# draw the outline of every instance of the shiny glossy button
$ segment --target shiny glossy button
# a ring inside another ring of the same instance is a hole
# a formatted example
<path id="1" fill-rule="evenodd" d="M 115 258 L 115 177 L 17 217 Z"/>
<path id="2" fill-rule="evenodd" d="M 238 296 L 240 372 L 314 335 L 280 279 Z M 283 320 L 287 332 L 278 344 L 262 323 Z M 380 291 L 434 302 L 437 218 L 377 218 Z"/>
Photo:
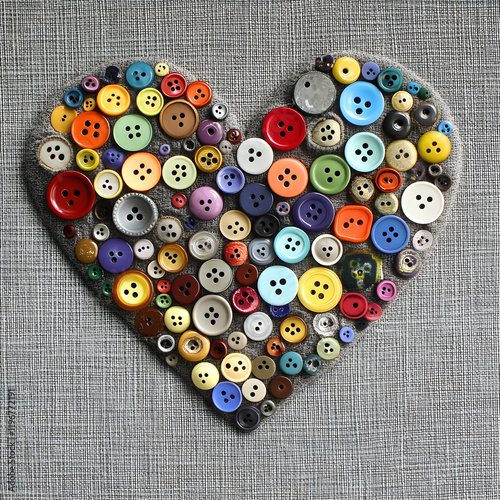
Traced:
<path id="1" fill-rule="evenodd" d="M 303 112 L 312 115 L 316 115 L 321 114 L 328 110 L 332 105 L 336 96 L 336 89 L 331 79 L 324 74 L 315 71 L 311 71 L 301 76 L 298 80 L 294 88 L 294 99 L 296 106 Z"/>
<path id="2" fill-rule="evenodd" d="M 303 274 L 299 280 L 299 284 L 298 297 L 303 306 L 309 310 L 315 312 L 324 312 L 329 311 L 337 305 L 342 295 L 342 284 L 337 274 L 328 268 L 317 267 L 310 269 Z"/>
<path id="3" fill-rule="evenodd" d="M 361 70 L 359 63 L 355 59 L 348 57 L 341 57 L 335 61 L 334 65 L 332 69 L 332 73 L 335 79 L 339 82 L 346 85 L 351 84 L 357 80 L 360 76 Z"/>
<path id="4" fill-rule="evenodd" d="M 51 172 L 59 172 L 66 169 L 70 163 L 73 155 L 71 146 L 67 139 L 55 135 L 44 138 L 39 145 L 37 157 L 39 162 L 42 167 Z"/>
<path id="5" fill-rule="evenodd" d="M 197 109 L 191 104 L 181 99 L 168 102 L 164 107 L 160 114 L 160 125 L 165 134 L 175 139 L 184 139 L 191 136 L 196 130 L 199 123 L 199 117 Z"/>
<path id="6" fill-rule="evenodd" d="M 197 137 L 201 144 L 213 146 L 221 142 L 224 136 L 224 130 L 220 122 L 213 120 L 205 120 L 200 123 L 197 129 Z"/>
<path id="7" fill-rule="evenodd" d="M 247 355 L 239 353 L 231 353 L 224 358 L 221 362 L 221 372 L 224 377 L 231 382 L 235 383 L 239 383 L 243 382 L 249 378 L 251 373 L 251 362 Z"/>
<path id="8" fill-rule="evenodd" d="M 379 319 L 382 315 L 382 307 L 378 304 L 374 302 L 372 302 L 368 304 L 368 309 L 364 317 L 366 319 L 369 321 L 375 321 Z"/>
<path id="9" fill-rule="evenodd" d="M 254 265 L 249 263 L 245 263 L 238 268 L 235 275 L 236 280 L 241 284 L 246 286 L 254 284 L 258 278 L 258 270 Z"/>
<path id="10" fill-rule="evenodd" d="M 252 373 L 257 379 L 262 380 L 266 380 L 272 377 L 276 370 L 276 366 L 274 361 L 270 357 L 266 356 L 258 356 L 252 360 Z"/>
<path id="11" fill-rule="evenodd" d="M 123 309 L 130 311 L 137 311 L 149 305 L 153 297 L 154 293 L 153 285 L 150 278 L 145 274 L 138 270 L 127 270 L 118 275 L 113 284 L 113 297 L 118 306 Z"/>
<path id="12" fill-rule="evenodd" d="M 276 254 L 283 262 L 291 264 L 297 263 L 303 260 L 309 252 L 310 248 L 310 240 L 306 233 L 302 229 L 291 226 L 281 230 L 275 238 L 274 243 L 274 249 Z"/>
<path id="13" fill-rule="evenodd" d="M 265 141 L 259 138 L 249 138 L 241 143 L 237 152 L 237 162 L 241 169 L 248 174 L 255 175 L 261 174 L 267 171 L 272 165 L 274 157 L 273 151 L 270 145 Z"/>
<path id="14" fill-rule="evenodd" d="M 313 241 L 311 248 L 311 252 L 314 259 L 317 263 L 323 266 L 332 266 L 340 260 L 343 252 L 343 247 L 341 241 L 333 235 L 326 234 L 322 234 Z"/>
<path id="15" fill-rule="evenodd" d="M 423 251 L 427 250 L 432 247 L 433 241 L 433 237 L 432 233 L 426 230 L 419 230 L 414 234 L 412 241 L 413 248 L 418 251 Z"/>
<path id="16" fill-rule="evenodd" d="M 377 85 L 383 92 L 388 93 L 393 93 L 397 91 L 401 88 L 403 81 L 403 77 L 400 71 L 394 68 L 388 68 L 383 70 L 378 74 L 377 79 Z"/>
<path id="17" fill-rule="evenodd" d="M 210 342 L 208 338 L 193 330 L 188 330 L 182 334 L 178 342 L 178 351 L 181 356 L 188 361 L 194 362 L 203 360 L 209 353 L 210 347 Z"/>
<path id="18" fill-rule="evenodd" d="M 366 82 L 355 82 L 345 88 L 340 97 L 339 103 L 342 114 L 347 121 L 355 125 L 364 126 L 374 123 L 381 115 L 384 109 L 384 97 L 378 88 L 373 84 Z"/>
<path id="19" fill-rule="evenodd" d="M 186 252 L 184 248 L 179 245 L 174 243 L 175 244 L 168 244 L 162 247 L 158 253 L 157 259 L 159 264 L 161 268 L 167 272 L 174 273 L 182 271 L 186 266 L 188 261 L 188 257 Z"/>
<path id="20" fill-rule="evenodd" d="M 373 220 L 373 214 L 369 208 L 363 206 L 351 205 L 347 205 L 338 210 L 335 217 L 333 228 L 335 236 L 341 240 L 353 242 L 357 243 L 365 241 L 369 238 Z"/>
<path id="21" fill-rule="evenodd" d="M 191 236 L 189 241 L 188 246 L 190 252 L 193 257 L 199 260 L 205 261 L 214 257 L 218 251 L 219 245 L 218 241 L 212 233 L 205 231 L 200 231 Z"/>
<path id="22" fill-rule="evenodd" d="M 355 319 L 363 317 L 366 313 L 368 309 L 368 303 L 366 298 L 362 295 L 358 293 L 351 292 L 344 295 L 340 302 L 340 310 L 342 314 L 346 317 L 350 319 Z"/>
<path id="23" fill-rule="evenodd" d="M 101 170 L 96 176 L 94 180 L 94 188 L 96 192 L 101 198 L 110 199 L 114 198 L 120 194 L 123 188 L 123 182 L 121 177 L 116 171 L 112 170 Z"/>
<path id="24" fill-rule="evenodd" d="M 219 293 L 227 289 L 232 282 L 232 271 L 230 266 L 222 260 L 218 259 L 212 259 L 203 263 L 200 267 L 198 273 L 198 277 L 201 284 L 208 292 L 215 293 Z"/>
<path id="25" fill-rule="evenodd" d="M 155 301 L 157 306 L 162 309 L 166 309 L 170 307 L 172 303 L 172 298 L 167 294 L 161 294 L 157 296 Z"/>
<path id="26" fill-rule="evenodd" d="M 371 238 L 374 245 L 377 249 L 384 253 L 390 254 L 397 253 L 403 249 L 408 244 L 410 233 L 408 226 L 401 218 L 393 215 L 387 215 L 377 220 L 373 225 L 371 232 Z"/>
<path id="27" fill-rule="evenodd" d="M 154 279 L 158 279 L 162 278 L 165 274 L 165 271 L 161 268 L 156 260 L 154 260 L 149 263 L 147 267 L 147 271 L 149 276 Z"/>
<path id="28" fill-rule="evenodd" d="M 77 243 L 75 247 L 75 255 L 78 261 L 88 264 L 93 262 L 96 260 L 98 253 L 98 247 L 96 243 L 90 239 L 84 238 Z"/>
<path id="29" fill-rule="evenodd" d="M 401 207 L 406 217 L 413 222 L 420 224 L 430 224 L 439 218 L 444 208 L 444 197 L 441 191 L 435 185 L 425 181 L 418 181 L 408 186 L 403 193 L 401 199 Z"/>
<path id="30" fill-rule="evenodd" d="M 197 179 L 197 170 L 192 160 L 184 156 L 178 156 L 174 156 L 168 159 L 164 164 L 162 170 L 162 176 L 165 183 L 173 189 L 180 190 L 188 189 Z"/>
<path id="31" fill-rule="evenodd" d="M 166 310 L 164 317 L 165 325 L 170 332 L 177 333 L 182 333 L 186 331 L 189 327 L 191 322 L 191 318 L 188 310 L 183 307 L 179 306 L 172 306 Z"/>
<path id="32" fill-rule="evenodd" d="M 243 383 L 242 389 L 243 397 L 247 400 L 254 403 L 260 402 L 265 398 L 267 390 L 265 384 L 261 380 L 254 378 L 248 379 Z M 247 426 L 250 422 L 247 420 L 246 422 Z M 244 409 L 242 408 L 239 410 L 244 411 Z M 249 417 L 245 416 L 248 420 Z M 249 408 L 254 408 L 253 406 Z"/>
<path id="33" fill-rule="evenodd" d="M 310 192 L 302 196 L 294 203 L 293 212 L 293 217 L 296 224 L 299 228 L 309 233 L 322 232 L 329 228 L 333 222 L 335 213 L 333 205 L 329 198 L 319 193 Z"/>
<path id="34" fill-rule="evenodd" d="M 134 245 L 133 249 L 135 257 L 141 260 L 149 260 L 154 254 L 154 247 L 150 240 L 144 239 L 139 239 Z"/>
<path id="35" fill-rule="evenodd" d="M 235 411 L 240 407 L 242 400 L 242 391 L 235 383 L 223 381 L 216 385 L 212 393 L 212 401 L 218 410 L 228 413 Z"/>
<path id="36" fill-rule="evenodd" d="M 218 120 L 223 120 L 227 117 L 228 113 L 229 112 L 228 107 L 225 103 L 220 102 L 215 104 L 211 107 L 211 113 L 214 118 Z"/>
<path id="37" fill-rule="evenodd" d="M 340 353 L 340 344 L 336 339 L 327 337 L 320 339 L 317 345 L 317 352 L 320 358 L 324 360 L 332 360 L 336 358 Z"/>
<path id="38" fill-rule="evenodd" d="M 219 149 L 212 145 L 206 145 L 201 147 L 196 151 L 194 159 L 197 167 L 203 172 L 214 172 L 221 168 L 223 160 L 222 154 Z"/>
<path id="39" fill-rule="evenodd" d="M 279 364 L 281 371 L 287 375 L 296 375 L 302 371 L 303 365 L 303 360 L 300 354 L 293 351 L 289 351 L 280 357 Z"/>
<path id="40" fill-rule="evenodd" d="M 272 356 L 277 357 L 281 356 L 285 351 L 286 350 L 284 345 L 280 338 L 272 338 L 267 342 L 266 349 L 268 353 L 268 354 Z"/>
<path id="41" fill-rule="evenodd" d="M 227 355 L 228 351 L 228 345 L 224 341 L 220 339 L 217 339 L 211 342 L 210 351 L 210 355 L 215 359 L 221 359 L 225 357 Z"/>
<path id="42" fill-rule="evenodd" d="M 84 111 L 91 111 L 95 109 L 96 105 L 96 101 L 92 98 L 86 98 L 83 103 L 83 107 Z"/>
<path id="43" fill-rule="evenodd" d="M 87 76 L 82 79 L 81 85 L 84 90 L 85 91 L 91 93 L 97 92 L 101 86 L 100 82 L 98 78 L 94 76 Z"/>
<path id="44" fill-rule="evenodd" d="M 306 134 L 306 124 L 303 116 L 292 108 L 284 107 L 274 109 L 267 114 L 263 122 L 262 127 L 264 138 L 275 149 L 287 151 L 294 149 L 300 145 L 304 139 Z"/>
<path id="45" fill-rule="evenodd" d="M 161 177 L 162 170 L 158 159 L 152 154 L 145 152 L 141 152 L 130 155 L 125 161 L 122 166 L 121 175 L 126 185 L 131 189 L 135 191 L 144 192 L 154 188 L 158 183 Z"/>
<path id="46" fill-rule="evenodd" d="M 79 168 L 85 171 L 91 171 L 96 169 L 99 164 L 99 155 L 94 150 L 88 149 L 82 149 L 77 153 L 76 158 L 76 162 Z"/>
<path id="47" fill-rule="evenodd" d="M 161 91 L 168 97 L 174 99 L 181 97 L 185 92 L 187 88 L 187 84 L 186 79 L 183 75 L 177 72 L 173 72 L 168 74 L 162 79 L 161 86 Z"/>
<path id="48" fill-rule="evenodd" d="M 418 140 L 417 147 L 418 153 L 423 160 L 429 163 L 441 163 L 448 157 L 451 151 L 451 144 L 449 138 L 441 132 L 431 131 L 422 135 Z"/>
<path id="49" fill-rule="evenodd" d="M 80 114 L 74 119 L 71 128 L 71 135 L 76 144 L 82 148 L 94 149 L 94 150 L 104 146 L 110 135 L 110 126 L 108 120 L 102 115 L 95 111 L 88 111 Z"/>
<path id="50" fill-rule="evenodd" d="M 345 146 L 344 153 L 347 163 L 355 170 L 362 172 L 370 172 L 374 170 L 381 164 L 384 159 L 385 149 L 384 145 L 380 139 L 374 134 L 366 132 L 361 132 L 352 136 L 347 142 Z"/>
<path id="51" fill-rule="evenodd" d="M 302 342 L 306 338 L 307 334 L 307 326 L 305 322 L 300 317 L 296 316 L 289 316 L 283 320 L 283 321 L 280 325 L 280 333 L 283 339 L 288 342 L 294 344 Z"/>
<path id="52" fill-rule="evenodd" d="M 204 186 L 196 189 L 191 195 L 189 199 L 189 207 L 191 211 L 198 219 L 205 220 L 212 220 L 220 214 L 223 208 L 223 200 L 220 194 L 214 189 L 208 186 Z"/>
<path id="53" fill-rule="evenodd" d="M 201 290 L 200 284 L 194 276 L 189 274 L 183 274 L 176 277 L 173 281 L 171 287 L 171 292 L 172 296 L 179 304 L 186 305 L 194 303 L 199 298 Z"/>
<path id="54" fill-rule="evenodd" d="M 266 238 L 255 238 L 249 243 L 248 247 L 249 257 L 252 262 L 257 265 L 265 266 L 269 264 L 274 260 L 276 256 L 273 247 L 273 243 L 270 239 Z"/>
<path id="55" fill-rule="evenodd" d="M 284 399 L 290 396 L 293 392 L 293 385 L 292 381 L 288 378 L 284 376 L 277 376 L 271 380 L 268 386 L 268 389 L 272 396 L 278 399 Z"/>
<path id="56" fill-rule="evenodd" d="M 243 173 L 239 168 L 232 166 L 227 166 L 218 171 L 216 179 L 217 185 L 220 190 L 225 193 L 230 194 L 234 194 L 240 191 L 243 187 L 245 183 L 245 177 Z"/>
<path id="57" fill-rule="evenodd" d="M 177 218 L 170 216 L 163 216 L 158 222 L 156 229 L 157 234 L 160 240 L 166 243 L 174 243 L 183 237 L 183 228 L 181 222 Z"/>
<path id="58" fill-rule="evenodd" d="M 291 303 L 297 294 L 298 288 L 298 280 L 294 272 L 286 266 L 272 266 L 266 268 L 260 275 L 258 279 L 257 285 L 259 293 L 262 299 L 270 305 L 281 306 Z"/>
<path id="59" fill-rule="evenodd" d="M 143 89 L 151 85 L 154 79 L 154 73 L 153 68 L 146 63 L 142 62 L 135 62 L 129 66 L 126 72 L 126 78 L 127 82 L 132 88 L 137 89 Z"/>
<path id="60" fill-rule="evenodd" d="M 345 189 L 349 182 L 351 173 L 348 164 L 340 157 L 336 155 L 322 155 L 314 160 L 310 168 L 310 180 L 312 185 L 320 192 L 324 194 L 335 194 L 339 193 Z"/>
<path id="61" fill-rule="evenodd" d="M 380 191 L 387 193 L 391 193 L 395 191 L 401 187 L 402 183 L 402 175 L 398 170 L 390 168 L 385 168 L 378 170 L 375 179 L 375 183 Z"/>
<path id="62" fill-rule="evenodd" d="M 141 115 L 135 114 L 128 114 L 118 119 L 115 123 L 113 129 L 113 137 L 117 145 L 126 151 L 134 152 L 139 151 L 147 147 L 153 138 L 153 131 L 152 126 L 148 119 Z M 148 155 L 151 153 L 143 153 Z"/>
<path id="63" fill-rule="evenodd" d="M 193 383 L 198 389 L 205 390 L 210 390 L 214 388 L 219 381 L 219 373 L 217 367 L 211 363 L 205 362 L 201 362 L 194 366 L 192 371 L 191 376 Z"/>
<path id="64" fill-rule="evenodd" d="M 166 76 L 169 73 L 170 69 L 167 63 L 157 63 L 155 66 L 154 70 L 156 75 L 162 77 Z"/>
<path id="65" fill-rule="evenodd" d="M 131 246 L 124 240 L 117 238 L 113 238 L 105 241 L 101 246 L 99 254 L 99 263 L 105 271 L 112 273 L 120 273 L 130 268 L 132 264 L 134 255 Z"/>
<path id="66" fill-rule="evenodd" d="M 383 121 L 383 129 L 386 135 L 392 138 L 397 139 L 402 139 L 406 138 L 409 134 L 411 130 L 411 124 L 410 119 L 407 113 L 398 111 L 394 111 L 387 114 Z"/>
<path id="67" fill-rule="evenodd" d="M 135 317 L 135 327 L 139 334 L 145 337 L 155 337 L 163 331 L 164 327 L 163 315 L 158 309 L 151 307 L 147 307 L 138 311 Z"/>
<path id="68" fill-rule="evenodd" d="M 273 324 L 271 318 L 266 314 L 262 312 L 254 312 L 248 316 L 245 320 L 244 325 L 244 331 L 248 338 L 254 341 L 261 341 L 266 339 L 271 333 L 273 328 Z"/>
<path id="69" fill-rule="evenodd" d="M 397 293 L 397 288 L 394 282 L 387 280 L 383 280 L 377 285 L 376 292 L 379 299 L 383 301 L 392 301 L 396 297 Z"/>
<path id="70" fill-rule="evenodd" d="M 274 199 L 273 195 L 269 188 L 263 184 L 257 183 L 250 183 L 243 188 L 239 195 L 239 203 L 243 211 L 250 216 L 260 216 L 268 212 L 273 205 Z"/>
<path id="71" fill-rule="evenodd" d="M 192 313 L 193 321 L 196 328 L 202 333 L 211 336 L 215 336 L 220 335 L 227 331 L 231 325 L 233 317 L 232 309 L 227 301 L 223 297 L 216 295 L 205 295 L 195 303 Z"/>
<path id="72" fill-rule="evenodd" d="M 234 309 L 238 312 L 242 314 L 250 314 L 255 312 L 258 308 L 260 304 L 260 298 L 256 291 L 251 287 L 245 286 L 235 290 L 231 297 L 231 301 Z"/>
<path id="73" fill-rule="evenodd" d="M 100 111 L 109 116 L 119 116 L 125 113 L 129 109 L 131 101 L 130 94 L 122 85 L 112 84 L 102 87 L 96 98 L 96 101 Z"/>
<path id="74" fill-rule="evenodd" d="M 70 133 L 73 120 L 77 117 L 77 111 L 68 106 L 64 105 L 60 105 L 53 110 L 51 116 L 51 124 L 55 131 L 65 134 Z"/>
<path id="75" fill-rule="evenodd" d="M 413 117 L 418 124 L 424 127 L 428 127 L 432 126 L 435 122 L 437 118 L 437 110 L 434 105 L 428 104 L 422 104 L 416 108 L 413 113 Z"/>
<path id="76" fill-rule="evenodd" d="M 291 158 L 283 158 L 275 162 L 268 171 L 267 178 L 269 186 L 274 193 L 284 198 L 292 198 L 301 194 L 306 189 L 309 177 L 307 169 L 303 163 L 298 160 Z"/>
<path id="77" fill-rule="evenodd" d="M 154 116 L 158 115 L 161 111 L 163 107 L 164 103 L 164 99 L 162 94 L 156 89 L 152 88 L 145 88 L 141 90 L 137 96 L 136 101 L 137 106 L 140 112 L 146 116 Z"/>
<path id="78" fill-rule="evenodd" d="M 186 90 L 186 98 L 191 104 L 197 108 L 203 107 L 207 105 L 211 102 L 212 98 L 212 89 L 208 83 L 201 81 L 195 81 L 188 86 Z"/>
<path id="79" fill-rule="evenodd" d="M 184 207 L 187 203 L 187 197 L 182 193 L 177 193 L 172 196 L 171 202 L 173 207 L 176 208 L 180 208 Z"/>
<path id="80" fill-rule="evenodd" d="M 118 230 L 124 234 L 135 237 L 144 235 L 151 231 L 157 222 L 158 210 L 152 199 L 145 195 L 140 193 L 128 193 L 118 199 L 114 205 L 112 214 L 113 222 Z"/>
<path id="81" fill-rule="evenodd" d="M 406 140 L 398 140 L 388 144 L 385 155 L 385 159 L 388 165 L 398 171 L 403 172 L 410 170 L 415 164 L 417 160 L 417 150 L 413 144 Z"/>
<path id="82" fill-rule="evenodd" d="M 100 223 L 93 227 L 92 234 L 93 238 L 98 241 L 104 241 L 108 239 L 110 235 L 110 232 L 109 227 L 102 223 Z"/>

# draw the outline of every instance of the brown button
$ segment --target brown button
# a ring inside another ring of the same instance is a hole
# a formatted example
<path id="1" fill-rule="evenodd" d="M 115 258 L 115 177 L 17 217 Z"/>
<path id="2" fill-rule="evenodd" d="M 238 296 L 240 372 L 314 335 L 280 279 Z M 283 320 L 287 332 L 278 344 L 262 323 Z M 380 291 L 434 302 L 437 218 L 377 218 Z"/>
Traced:
<path id="1" fill-rule="evenodd" d="M 160 125 L 164 132 L 169 136 L 175 139 L 183 139 L 191 136 L 196 130 L 199 123 L 199 117 L 197 109 L 187 101 L 178 99 L 171 101 L 164 106 L 160 115 Z"/>
<path id="2" fill-rule="evenodd" d="M 293 392 L 293 385 L 292 381 L 288 378 L 283 376 L 278 376 L 270 381 L 268 388 L 271 394 L 275 397 L 279 399 L 283 399 L 289 397 Z"/>
<path id="3" fill-rule="evenodd" d="M 230 129 L 227 134 L 227 139 L 232 145 L 239 143 L 241 140 L 241 132 L 237 129 Z"/>
<path id="4" fill-rule="evenodd" d="M 75 226 L 71 225 L 66 225 L 63 231 L 66 238 L 73 238 L 76 234 L 76 230 Z"/>
<path id="5" fill-rule="evenodd" d="M 173 281 L 171 287 L 171 293 L 174 300 L 183 305 L 191 304 L 199 298 L 201 289 L 200 284 L 194 275 L 184 274 L 176 277 Z"/>
<path id="6" fill-rule="evenodd" d="M 267 343 L 267 352 L 272 356 L 278 357 L 285 353 L 285 347 L 282 341 L 278 338 L 271 338 Z"/>
<path id="7" fill-rule="evenodd" d="M 225 357 L 227 355 L 228 351 L 228 347 L 226 343 L 226 342 L 220 339 L 215 339 L 211 344 L 210 350 L 210 354 L 213 358 L 217 359 L 221 359 Z"/>
<path id="8" fill-rule="evenodd" d="M 151 307 L 147 307 L 137 312 L 135 319 L 135 326 L 139 334 L 146 337 L 154 337 L 160 334 L 163 330 L 165 325 L 163 315 L 158 309 Z"/>
<path id="9" fill-rule="evenodd" d="M 108 220 L 111 218 L 113 207 L 113 205 L 108 201 L 100 200 L 102 201 L 97 202 L 94 208 L 94 213 L 97 219 L 103 221 Z"/>
<path id="10" fill-rule="evenodd" d="M 253 264 L 247 263 L 240 266 L 236 272 L 235 277 L 238 282 L 243 285 L 252 285 L 257 281 L 258 277 L 258 270 Z"/>
<path id="11" fill-rule="evenodd" d="M 80 262 L 88 264 L 93 262 L 96 260 L 98 252 L 98 247 L 96 243 L 91 239 L 85 238 L 78 242 L 75 248 L 75 253 L 76 257 Z"/>

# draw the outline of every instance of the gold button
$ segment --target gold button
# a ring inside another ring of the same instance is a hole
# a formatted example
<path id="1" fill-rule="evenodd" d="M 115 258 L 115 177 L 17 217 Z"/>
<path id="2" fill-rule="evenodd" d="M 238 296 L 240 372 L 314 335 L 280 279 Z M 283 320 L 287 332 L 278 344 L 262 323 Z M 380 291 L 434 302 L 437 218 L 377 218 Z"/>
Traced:
<path id="1" fill-rule="evenodd" d="M 75 253 L 76 257 L 80 262 L 88 264 L 93 262 L 96 260 L 98 253 L 98 247 L 96 243 L 91 239 L 85 238 L 78 242 L 75 248 Z"/>
<path id="2" fill-rule="evenodd" d="M 283 320 L 283 321 L 280 325 L 280 333 L 284 340 L 290 343 L 294 344 L 302 342 L 306 338 L 307 332 L 307 325 L 300 317 L 296 316 L 290 316 Z"/>
<path id="3" fill-rule="evenodd" d="M 207 337 L 204 336 L 193 330 L 188 330 L 181 335 L 178 344 L 178 351 L 181 356 L 188 361 L 194 362 L 203 360 L 208 355 L 210 348 L 210 342 Z"/>
<path id="4" fill-rule="evenodd" d="M 167 272 L 174 273 L 182 271 L 186 266 L 188 261 L 188 257 L 186 252 L 184 248 L 179 245 L 174 243 L 175 244 L 168 244 L 162 247 L 158 253 L 157 259 L 158 263 L 163 270 Z"/>
<path id="5" fill-rule="evenodd" d="M 387 164 L 391 167 L 401 172 L 409 171 L 415 164 L 417 160 L 417 150 L 413 144 L 407 140 L 396 140 L 389 144 L 386 149 L 385 158 Z"/>
<path id="6" fill-rule="evenodd" d="M 51 124 L 55 131 L 65 134 L 70 133 L 73 121 L 77 116 L 77 111 L 65 105 L 60 105 L 54 109 L 51 115 Z"/>

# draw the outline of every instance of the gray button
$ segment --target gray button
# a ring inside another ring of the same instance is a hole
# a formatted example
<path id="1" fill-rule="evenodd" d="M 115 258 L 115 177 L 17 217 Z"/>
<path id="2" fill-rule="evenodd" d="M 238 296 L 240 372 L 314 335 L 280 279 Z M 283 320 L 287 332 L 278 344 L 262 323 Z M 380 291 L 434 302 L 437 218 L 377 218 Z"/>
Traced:
<path id="1" fill-rule="evenodd" d="M 217 103 L 212 106 L 211 110 L 213 117 L 217 120 L 224 120 L 227 116 L 228 112 L 228 108 L 226 104 L 222 103 Z"/>
<path id="2" fill-rule="evenodd" d="M 114 206 L 112 215 L 114 224 L 119 231 L 129 236 L 141 236 L 151 231 L 156 223 L 158 216 L 158 211 L 154 202 L 146 195 L 139 193 L 128 193 L 117 200 Z"/>
<path id="3" fill-rule="evenodd" d="M 197 301 L 194 306 L 192 312 L 192 316 L 193 322 L 197 330 L 201 333 L 210 336 L 215 336 L 220 335 L 227 331 L 231 325 L 233 317 L 232 310 L 228 302 L 223 297 L 216 295 L 206 295 Z"/>
<path id="4" fill-rule="evenodd" d="M 268 417 L 272 416 L 275 412 L 276 411 L 276 407 L 275 403 L 271 400 L 264 400 L 260 405 L 259 407 L 261 412 L 264 417 Z"/>
<path id="5" fill-rule="evenodd" d="M 262 380 L 266 380 L 270 378 L 275 374 L 276 370 L 276 365 L 274 361 L 270 357 L 263 355 L 264 356 L 259 356 L 253 359 L 252 364 L 252 372 L 255 377 Z"/>
<path id="6" fill-rule="evenodd" d="M 172 336 L 168 334 L 164 334 L 159 337 L 157 341 L 157 346 L 160 352 L 166 354 L 170 352 L 174 349 L 175 345 L 175 340 Z"/>
<path id="7" fill-rule="evenodd" d="M 234 350 L 241 350 L 245 348 L 248 342 L 248 340 L 246 336 L 241 332 L 232 332 L 228 337 L 228 338 L 227 342 L 229 347 Z"/>
<path id="8" fill-rule="evenodd" d="M 217 252 L 219 247 L 219 243 L 213 234 L 206 231 L 201 231 L 196 233 L 190 238 L 188 247 L 190 252 L 193 257 L 197 259 L 202 261 L 211 259 L 215 256 Z"/>
<path id="9" fill-rule="evenodd" d="M 158 236 L 160 240 L 166 243 L 173 243 L 179 240 L 183 235 L 183 228 L 181 222 L 177 218 L 170 216 L 163 216 L 158 222 L 156 229 Z"/>
<path id="10" fill-rule="evenodd" d="M 256 238 L 249 243 L 248 248 L 249 257 L 252 262 L 257 265 L 267 265 L 271 263 L 275 258 L 275 254 L 272 241 L 266 238 Z"/>
<path id="11" fill-rule="evenodd" d="M 426 230 L 420 230 L 415 233 L 412 242 L 413 248 L 418 251 L 423 251 L 428 250 L 432 246 L 433 242 L 433 237 L 432 233 Z"/>
<path id="12" fill-rule="evenodd" d="M 102 223 L 98 223 L 93 229 L 93 238 L 97 241 L 104 241 L 108 239 L 110 235 L 110 231 L 107 225 Z"/>
<path id="13" fill-rule="evenodd" d="M 298 108 L 304 112 L 313 115 L 321 114 L 328 110 L 332 105 L 336 96 L 336 90 L 332 80 L 325 74 L 315 71 L 311 71 L 301 76 L 297 82 L 294 89 L 294 100 Z"/>
<path id="14" fill-rule="evenodd" d="M 320 336 L 325 337 L 332 337 L 337 331 L 339 327 L 339 323 L 338 319 L 334 314 L 327 312 L 323 313 L 320 313 L 315 316 L 313 320 L 313 328 Z"/>
<path id="15" fill-rule="evenodd" d="M 204 262 L 199 269 L 198 276 L 200 284 L 208 291 L 214 293 L 219 293 L 227 289 L 232 282 L 232 269 L 225 261 L 218 259 L 211 259 L 211 260 Z"/>
<path id="16" fill-rule="evenodd" d="M 431 126 L 436 122 L 437 116 L 437 109 L 433 105 L 429 104 L 422 104 L 416 108 L 413 114 L 414 119 L 422 126 L 426 127 Z"/>
<path id="17" fill-rule="evenodd" d="M 267 338 L 271 333 L 273 328 L 273 324 L 271 318 L 266 314 L 262 312 L 256 312 L 249 315 L 246 319 L 244 323 L 244 331 L 248 338 L 255 341 L 261 341 Z"/>

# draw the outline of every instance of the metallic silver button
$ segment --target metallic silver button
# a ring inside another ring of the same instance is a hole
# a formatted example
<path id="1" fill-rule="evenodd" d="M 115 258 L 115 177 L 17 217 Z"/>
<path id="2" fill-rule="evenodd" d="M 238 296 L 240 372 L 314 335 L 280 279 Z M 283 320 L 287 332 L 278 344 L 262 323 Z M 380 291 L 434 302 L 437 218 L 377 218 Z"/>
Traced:
<path id="1" fill-rule="evenodd" d="M 294 90 L 294 100 L 298 108 L 305 113 L 316 115 L 323 113 L 331 107 L 336 97 L 336 89 L 331 79 L 325 74 L 315 71 L 311 71 L 301 76 L 296 83 Z"/>
<path id="2" fill-rule="evenodd" d="M 152 230 L 156 223 L 158 216 L 158 210 L 152 199 L 145 195 L 140 193 L 128 193 L 117 200 L 114 206 L 112 215 L 114 224 L 119 231 L 129 236 L 141 236 Z"/>

